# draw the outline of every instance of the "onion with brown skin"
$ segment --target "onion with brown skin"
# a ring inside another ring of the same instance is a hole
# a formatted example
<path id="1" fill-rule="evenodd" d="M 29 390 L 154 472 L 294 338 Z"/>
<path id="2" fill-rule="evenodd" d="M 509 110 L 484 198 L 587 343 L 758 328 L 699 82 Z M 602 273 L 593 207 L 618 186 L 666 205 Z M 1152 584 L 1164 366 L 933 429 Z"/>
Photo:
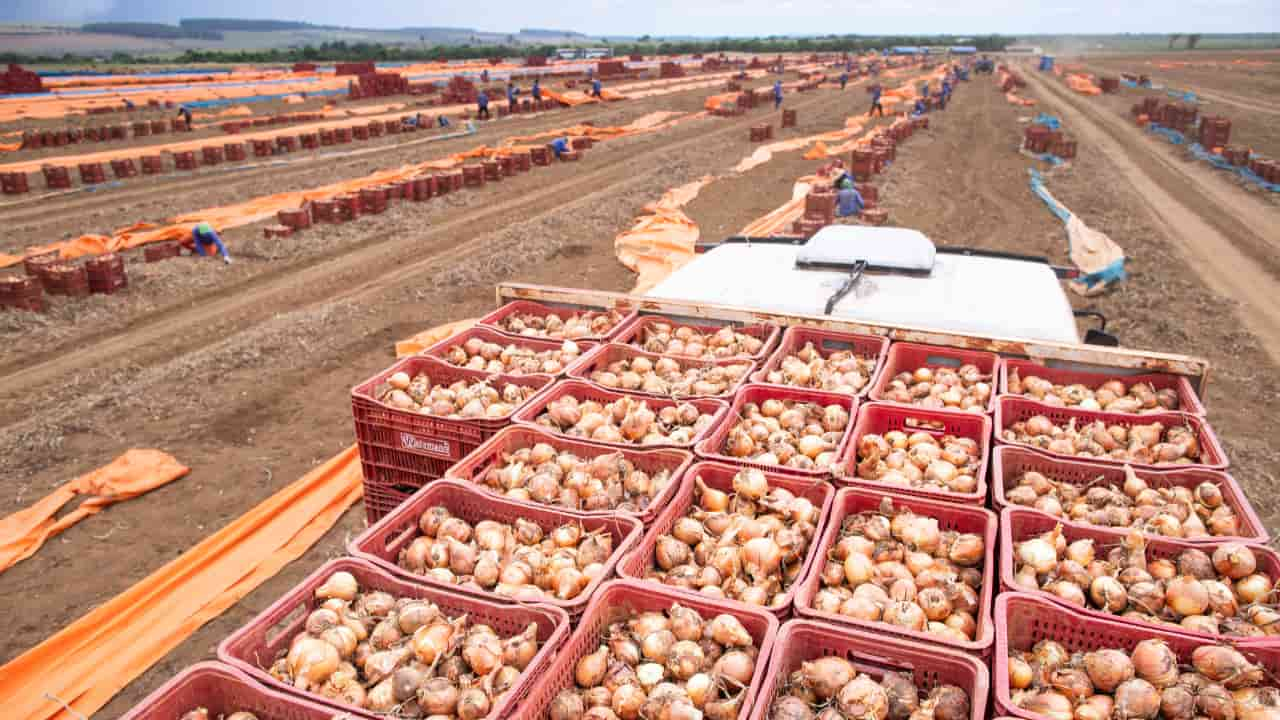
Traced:
<path id="1" fill-rule="evenodd" d="M 580 439 L 641 446 L 667 444 L 688 445 L 713 422 L 713 414 L 704 412 L 688 401 L 655 409 L 650 407 L 651 400 L 628 396 L 605 402 L 565 394 L 547 404 L 543 412 L 534 421 L 553 432 Z"/>
<path id="2" fill-rule="evenodd" d="M 667 397 L 720 396 L 726 395 L 752 371 L 753 365 L 747 362 L 735 362 L 712 365 L 695 365 L 684 359 L 672 357 L 651 358 L 644 356 L 622 358 L 592 370 L 589 376 L 593 382 L 612 389 L 643 392 Z"/>
<path id="3" fill-rule="evenodd" d="M 464 343 L 447 346 L 441 359 L 453 365 L 492 373 L 512 375 L 543 374 L 557 375 L 581 356 L 582 349 L 575 341 L 567 339 L 554 349 L 533 348 L 524 341 L 488 341 L 478 337 L 470 337 Z"/>
<path id="4" fill-rule="evenodd" d="M 564 317 L 553 312 L 544 313 L 534 312 L 515 312 L 507 315 L 498 321 L 498 326 L 507 332 L 527 337 L 577 340 L 587 337 L 601 337 L 607 334 L 624 320 L 626 316 L 619 311 L 611 309 L 607 311 L 575 311 Z"/>
<path id="5" fill-rule="evenodd" d="M 673 467 L 654 471 L 642 470 L 619 452 L 604 452 L 593 457 L 583 457 L 570 452 L 557 450 L 551 443 L 538 443 L 530 447 L 522 447 L 503 453 L 489 466 L 476 474 L 475 482 L 495 492 L 518 500 L 562 507 L 577 511 L 622 511 L 637 513 L 646 509 L 671 484 Z"/>
<path id="6" fill-rule="evenodd" d="M 1057 407 L 1076 407 L 1088 410 L 1140 414 L 1165 412 L 1179 410 L 1180 404 L 1177 392 L 1171 389 L 1156 391 L 1150 383 L 1141 382 L 1128 385 L 1121 379 L 1110 379 L 1093 384 L 1058 384 L 1033 374 L 1022 377 L 1018 368 L 1009 369 L 1007 381 L 1009 392 Z"/>
<path id="7" fill-rule="evenodd" d="M 492 384 L 489 379 L 473 382 L 461 380 L 446 384 L 438 383 L 434 384 L 427 373 L 418 373 L 411 380 L 405 372 L 392 374 L 389 380 L 374 389 L 373 395 L 376 400 L 400 410 L 449 419 L 495 419 L 508 416 L 538 391 L 537 387 L 506 383 Z"/>
<path id="8" fill-rule="evenodd" d="M 719 452 L 741 461 L 805 470 L 832 468 L 838 461 L 837 450 L 850 421 L 848 411 L 838 404 L 823 406 L 816 403 L 769 399 L 761 403 L 747 402 L 741 408 L 739 417 L 734 421 Z"/>
<path id="9" fill-rule="evenodd" d="M 631 340 L 630 344 L 650 352 L 665 355 L 693 357 L 712 359 L 753 356 L 761 352 L 764 345 L 762 340 L 731 325 L 724 326 L 713 332 L 705 332 L 694 327 L 678 325 L 663 321 L 646 321 L 637 336 Z"/>
<path id="10" fill-rule="evenodd" d="M 865 388 L 874 374 L 877 364 L 877 356 L 866 357 L 857 355 L 851 350 L 835 350 L 824 354 L 823 348 L 814 345 L 813 341 L 807 341 L 802 347 L 782 358 L 777 368 L 768 372 L 763 380 L 771 384 L 793 386 L 851 395 L 856 394 Z"/>
<path id="11" fill-rule="evenodd" d="M 882 398 L 887 401 L 920 406 L 933 409 L 952 409 L 978 413 L 984 413 L 993 391 L 991 375 L 982 373 L 975 365 L 965 364 L 958 368 L 946 367 L 922 367 L 899 373 L 889 380 L 882 392 Z"/>
<path id="12" fill-rule="evenodd" d="M 855 472 L 860 479 L 893 485 L 956 493 L 974 493 L 977 487 L 977 474 L 981 464 L 981 450 L 976 442 L 969 438 L 917 431 L 909 435 L 896 429 L 883 435 L 867 434 L 857 440 L 857 461 Z"/>

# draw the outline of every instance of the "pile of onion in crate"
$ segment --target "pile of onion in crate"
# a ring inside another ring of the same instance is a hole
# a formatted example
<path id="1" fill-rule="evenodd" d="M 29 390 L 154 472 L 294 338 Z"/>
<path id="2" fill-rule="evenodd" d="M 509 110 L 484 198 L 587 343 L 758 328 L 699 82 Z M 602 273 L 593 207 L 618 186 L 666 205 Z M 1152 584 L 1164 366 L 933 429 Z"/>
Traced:
<path id="1" fill-rule="evenodd" d="M 1069 538 L 1109 523 L 1149 531 L 1142 548 L 1167 550 L 1154 535 L 1191 536 L 1188 569 L 1218 568 L 1206 539 L 1231 548 L 1219 561 L 1235 575 L 1249 566 L 1236 544 L 1266 539 L 1265 530 L 1228 474 L 1199 466 L 1136 470 L 1157 494 L 1129 494 L 1123 476 L 1108 475 L 1106 498 L 1069 467 L 1090 463 L 1004 442 L 990 420 L 1005 379 L 1000 357 L 804 328 L 732 327 L 617 311 L 549 307 L 522 301 L 502 307 L 474 328 L 435 345 L 409 366 L 392 368 L 356 389 L 379 411 L 472 427 L 498 421 L 459 458 L 428 437 L 369 444 L 377 479 L 415 466 L 386 459 L 390 449 L 444 460 L 450 480 L 433 482 L 350 544 L 358 569 L 330 564 L 222 645 L 219 657 L 286 696 L 377 717 L 386 706 L 410 716 L 568 718 L 961 720 L 985 717 L 989 661 L 1006 676 L 1027 659 L 1034 676 L 1001 711 L 1026 717 L 1090 720 L 1105 701 L 1072 702 L 1072 715 L 1060 716 L 1053 676 L 999 640 L 1009 619 L 990 610 L 1015 552 L 995 543 L 1000 519 L 984 508 L 989 456 L 996 504 L 1028 505 L 1027 518 Z M 1048 416 L 1106 400 L 1201 408 L 1186 382 L 1124 391 L 1102 380 L 1067 383 L 1048 372 L 1031 386 Z M 1256 572 L 1225 580 L 1196 577 L 1219 611 L 1229 586 L 1239 619 L 1261 629 L 1249 647 L 1267 647 L 1271 609 L 1256 601 L 1264 578 L 1275 579 L 1272 551 L 1249 549 Z M 1210 627 L 1204 619 L 1183 628 L 1094 609 L 1103 621 L 1186 637 Z M 268 644 L 260 632 L 280 619 L 272 611 L 300 604 L 311 609 Z M 1060 577 L 1038 574 L 1036 594 L 1066 613 Z M 1206 423 L 1188 425 L 1198 447 L 1209 461 L 1225 461 Z M 1204 533 L 1160 519 L 1189 496 L 1189 516 L 1203 516 Z M 1233 705 L 1241 716 L 1272 707 L 1273 694 L 1256 690 Z M 1120 505 L 1162 508 L 1098 515 L 1092 502 Z M 1197 715 L 1222 720 L 1209 699 L 1196 706 L 1198 687 L 1188 687 Z M 1123 567 L 1126 602 L 1134 585 L 1152 599 L 1136 572 Z M 357 588 L 350 600 L 324 596 L 350 586 L 335 570 L 350 572 Z M 1123 529 L 1111 529 L 1119 549 L 1097 547 L 1094 558 L 1125 552 Z M 1099 581 L 1098 597 L 1111 606 L 1120 604 L 1108 579 Z M 1254 677 L 1252 669 L 1223 654 L 1211 659 Z M 1009 476 L 1015 465 L 1043 473 L 1044 479 Z M 1093 464 L 1123 474 L 1124 466 L 1101 458 Z M 1089 610 L 1077 608 L 1080 628 L 1095 622 Z M 759 448 L 738 455 L 744 436 Z M 1080 675 L 1072 663 L 1058 685 Z"/>

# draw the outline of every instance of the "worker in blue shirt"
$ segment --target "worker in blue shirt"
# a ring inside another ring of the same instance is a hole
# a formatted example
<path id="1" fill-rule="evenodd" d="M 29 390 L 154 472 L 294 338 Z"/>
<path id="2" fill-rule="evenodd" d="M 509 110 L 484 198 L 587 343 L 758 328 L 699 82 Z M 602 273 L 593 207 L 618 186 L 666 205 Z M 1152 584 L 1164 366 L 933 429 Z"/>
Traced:
<path id="1" fill-rule="evenodd" d="M 846 88 L 849 77 L 848 71 L 842 73 L 839 77 L 842 92 Z"/>
<path id="2" fill-rule="evenodd" d="M 598 79 L 593 80 L 591 97 L 593 97 L 602 99 L 602 82 Z"/>
<path id="3" fill-rule="evenodd" d="M 940 100 L 940 109 L 944 110 L 951 94 L 952 86 L 949 80 L 944 79 L 941 85 Z"/>
<path id="4" fill-rule="evenodd" d="M 837 216 L 844 217 L 859 214 L 865 207 L 865 201 L 852 182 L 846 177 L 840 181 L 837 193 Z"/>
<path id="5" fill-rule="evenodd" d="M 928 81 L 922 83 L 919 87 L 919 95 L 926 99 L 930 96 L 930 85 Z"/>
<path id="6" fill-rule="evenodd" d="M 489 119 L 490 115 L 488 108 L 489 98 L 486 91 L 482 90 L 478 93 L 477 100 L 478 110 L 477 114 L 478 118 Z"/>
<path id="7" fill-rule="evenodd" d="M 927 106 L 925 104 L 923 99 L 917 98 L 914 105 L 912 113 L 913 117 L 917 117 L 926 114 L 927 110 Z"/>
<path id="8" fill-rule="evenodd" d="M 232 264 L 228 252 L 214 228 L 208 222 L 200 222 L 193 227 L 189 246 L 193 253 L 202 256 L 212 256 L 214 247 L 222 258 L 224 264 Z"/>
<path id="9" fill-rule="evenodd" d="M 507 95 L 508 106 L 513 108 L 517 103 L 517 98 L 520 92 L 519 88 L 512 83 L 508 82 L 506 91 Z"/>
<path id="10" fill-rule="evenodd" d="M 561 137 L 548 144 L 557 159 L 561 158 L 562 153 L 570 149 L 569 140 L 565 137 Z"/>
<path id="11" fill-rule="evenodd" d="M 872 103 L 868 113 L 869 118 L 878 112 L 882 118 L 884 115 L 884 109 L 881 103 L 882 87 L 878 82 L 870 88 L 871 99 Z"/>
<path id="12" fill-rule="evenodd" d="M 450 127 L 451 123 L 446 116 L 442 114 L 438 116 L 437 120 L 439 128 L 446 128 Z"/>
<path id="13" fill-rule="evenodd" d="M 183 118 L 188 128 L 191 128 L 192 124 L 192 112 L 184 105 L 178 107 L 178 116 Z"/>
<path id="14" fill-rule="evenodd" d="M 532 99 L 537 102 L 541 100 L 541 95 L 540 80 L 535 77 L 531 90 Z"/>
<path id="15" fill-rule="evenodd" d="M 782 85 L 780 80 L 776 80 L 773 89 L 775 108 L 776 111 L 782 103 L 783 95 Z"/>
<path id="16" fill-rule="evenodd" d="M 126 110 L 129 111 L 135 109 L 135 105 L 129 98 L 124 98 L 123 101 Z"/>

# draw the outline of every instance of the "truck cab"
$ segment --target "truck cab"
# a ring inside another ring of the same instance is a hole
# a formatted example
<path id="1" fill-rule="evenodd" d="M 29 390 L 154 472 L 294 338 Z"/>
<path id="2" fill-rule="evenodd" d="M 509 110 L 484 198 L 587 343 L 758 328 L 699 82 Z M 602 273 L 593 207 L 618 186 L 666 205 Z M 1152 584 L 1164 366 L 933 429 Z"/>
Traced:
<path id="1" fill-rule="evenodd" d="M 1082 342 L 1075 315 L 1061 285 L 1058 271 L 1042 258 L 960 249 L 937 248 L 925 235 L 912 229 L 833 225 L 822 228 L 808 240 L 790 237 L 748 238 L 738 237 L 703 247 L 696 257 L 650 290 L 648 296 L 747 307 L 773 312 L 807 314 L 906 328 L 947 328 L 957 333 L 1075 344 Z M 1114 345 L 1114 339 L 1092 330 L 1085 342 Z"/>

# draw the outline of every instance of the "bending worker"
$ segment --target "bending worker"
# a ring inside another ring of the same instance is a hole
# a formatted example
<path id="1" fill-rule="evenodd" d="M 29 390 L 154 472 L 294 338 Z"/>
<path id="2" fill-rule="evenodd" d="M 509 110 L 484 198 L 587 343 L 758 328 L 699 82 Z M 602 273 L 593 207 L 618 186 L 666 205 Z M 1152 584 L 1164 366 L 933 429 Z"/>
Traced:
<path id="1" fill-rule="evenodd" d="M 212 255 L 214 247 L 222 258 L 224 264 L 231 264 L 231 260 L 225 246 L 212 226 L 206 222 L 200 222 L 193 227 L 190 247 L 193 253 L 203 257 Z"/>
<path id="2" fill-rule="evenodd" d="M 555 158 L 559 160 L 562 154 L 571 148 L 568 139 L 565 137 L 561 137 L 548 144 L 554 154 Z"/>
<path id="3" fill-rule="evenodd" d="M 837 215 L 843 217 L 860 214 L 865 207 L 864 200 L 848 176 L 843 176 L 838 184 L 837 197 Z"/>
<path id="4" fill-rule="evenodd" d="M 184 119 L 189 130 L 192 126 L 192 114 L 190 110 L 185 106 L 179 106 L 178 112 L 178 116 Z"/>
<path id="5" fill-rule="evenodd" d="M 849 77 L 849 75 L 847 71 L 841 73 L 839 77 L 841 89 L 842 91 L 846 89 L 847 84 Z"/>
<path id="6" fill-rule="evenodd" d="M 780 80 L 776 80 L 773 89 L 774 100 L 775 106 L 775 110 L 779 109 L 782 103 L 783 95 L 782 85 Z"/>

